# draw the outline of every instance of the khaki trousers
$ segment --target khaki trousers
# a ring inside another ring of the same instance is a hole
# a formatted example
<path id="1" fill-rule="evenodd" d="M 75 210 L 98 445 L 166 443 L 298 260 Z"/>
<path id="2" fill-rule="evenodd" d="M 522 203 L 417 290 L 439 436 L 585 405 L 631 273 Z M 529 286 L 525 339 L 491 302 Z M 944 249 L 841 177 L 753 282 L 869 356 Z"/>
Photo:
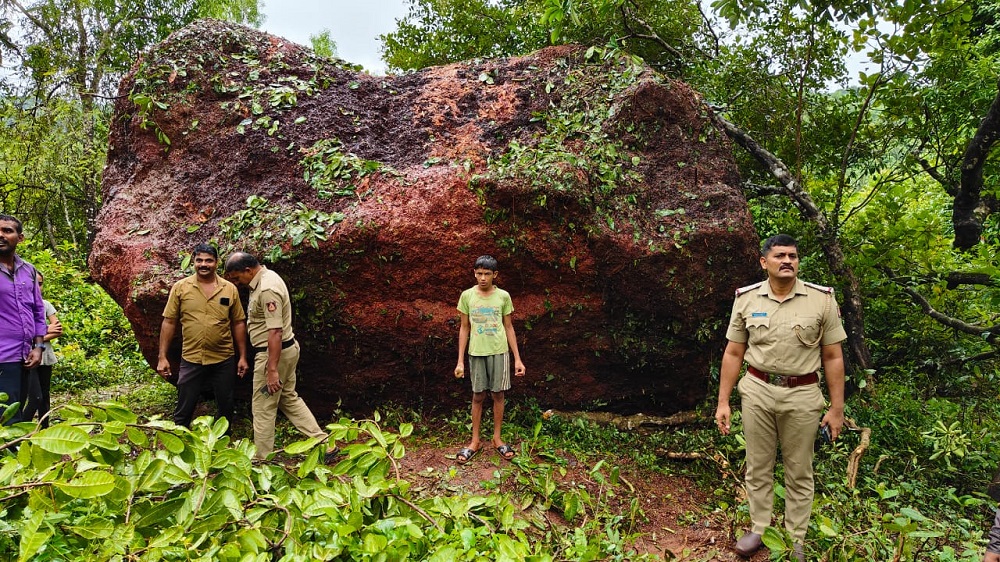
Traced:
<path id="1" fill-rule="evenodd" d="M 259 391 L 266 383 L 267 352 L 259 353 L 255 356 L 252 407 L 254 441 L 256 448 L 256 458 L 264 459 L 273 451 L 274 445 L 275 422 L 279 408 L 299 431 L 309 437 L 324 438 L 328 435 L 320 428 L 313 414 L 295 390 L 296 382 L 296 369 L 300 354 L 300 347 L 297 342 L 291 346 L 282 350 L 278 363 L 279 379 L 282 385 L 280 392 L 270 395 L 263 394 Z"/>
<path id="2" fill-rule="evenodd" d="M 748 375 L 742 377 L 738 385 L 741 394 L 743 423 L 746 445 L 746 482 L 753 533 L 762 533 L 770 525 L 774 506 L 774 470 L 778 445 L 780 441 L 785 476 L 785 528 L 797 543 L 804 541 L 812 508 L 814 493 L 813 468 L 812 464 L 814 443 L 825 401 L 817 383 L 793 388 L 774 386 Z"/>

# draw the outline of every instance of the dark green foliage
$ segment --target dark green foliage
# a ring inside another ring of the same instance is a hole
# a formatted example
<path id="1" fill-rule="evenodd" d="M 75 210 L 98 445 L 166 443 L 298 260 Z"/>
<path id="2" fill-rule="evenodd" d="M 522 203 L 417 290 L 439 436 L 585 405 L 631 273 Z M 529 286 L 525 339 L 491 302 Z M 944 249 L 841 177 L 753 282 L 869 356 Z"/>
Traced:
<path id="1" fill-rule="evenodd" d="M 75 391 L 92 388 L 108 389 L 136 382 L 151 373 L 140 352 L 132 329 L 121 308 L 101 287 L 89 281 L 85 265 L 80 257 L 68 262 L 56 258 L 52 249 L 37 250 L 40 244 L 36 241 L 27 241 L 18 248 L 27 260 L 31 261 L 44 276 L 43 297 L 54 305 L 65 333 L 54 342 L 54 349 L 60 361 L 53 368 L 52 386 L 54 392 Z M 79 255 L 79 251 L 72 247 L 64 246 L 57 249 L 61 255 Z"/>

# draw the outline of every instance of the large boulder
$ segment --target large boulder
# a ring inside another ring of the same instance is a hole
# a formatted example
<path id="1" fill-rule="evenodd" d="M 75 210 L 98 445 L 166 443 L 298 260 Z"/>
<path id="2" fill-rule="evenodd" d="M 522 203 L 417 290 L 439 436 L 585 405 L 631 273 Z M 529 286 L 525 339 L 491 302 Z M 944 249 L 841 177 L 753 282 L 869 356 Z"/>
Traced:
<path id="1" fill-rule="evenodd" d="M 667 80 L 629 57 L 572 47 L 552 47 L 519 58 L 465 62 L 397 76 L 372 76 L 281 39 L 244 27 L 204 19 L 177 32 L 141 58 L 119 87 L 103 184 L 104 202 L 89 264 L 93 275 L 124 308 L 148 362 L 155 364 L 161 314 L 170 284 L 191 271 L 186 257 L 197 242 L 214 240 L 224 252 L 239 248 L 254 252 L 284 277 L 295 299 L 295 326 L 303 348 L 299 388 L 317 413 L 326 414 L 341 400 L 349 408 L 368 408 L 386 402 L 453 406 L 468 402 L 468 382 L 453 379 L 459 323 L 456 305 L 460 291 L 473 285 L 472 267 L 477 255 L 492 254 L 500 260 L 499 284 L 514 296 L 514 323 L 528 376 L 514 381 L 513 395 L 534 397 L 544 405 L 672 412 L 694 405 L 707 394 L 710 362 L 718 357 L 734 289 L 758 277 L 756 237 L 728 142 L 697 93 L 683 83 Z"/>

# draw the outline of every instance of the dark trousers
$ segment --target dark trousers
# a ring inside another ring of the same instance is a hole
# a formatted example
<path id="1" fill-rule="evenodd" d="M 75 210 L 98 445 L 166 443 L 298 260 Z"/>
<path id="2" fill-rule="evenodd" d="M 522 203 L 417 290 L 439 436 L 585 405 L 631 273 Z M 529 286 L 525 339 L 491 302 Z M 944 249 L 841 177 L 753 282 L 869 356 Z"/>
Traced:
<path id="1" fill-rule="evenodd" d="M 22 401 L 22 394 L 23 362 L 12 362 L 10 363 L 0 363 L 0 393 L 4 393 L 8 396 L 5 404 L 11 404 Z M 18 412 L 4 425 L 9 425 L 21 421 L 20 412 Z"/>
<path id="2" fill-rule="evenodd" d="M 211 386 L 216 402 L 219 417 L 225 417 L 229 422 L 231 427 L 234 420 L 234 388 L 236 376 L 236 367 L 234 358 L 230 358 L 220 363 L 209 365 L 200 365 L 181 360 L 178 379 L 178 404 L 173 416 L 173 420 L 177 425 L 190 426 L 194 411 L 200 399 L 206 384 Z"/>
<path id="3" fill-rule="evenodd" d="M 53 366 L 49 365 L 41 365 L 28 371 L 27 382 L 24 386 L 25 403 L 21 415 L 22 421 L 30 421 L 37 414 L 43 428 L 49 427 L 49 420 L 46 416 L 50 410 L 50 385 Z"/>

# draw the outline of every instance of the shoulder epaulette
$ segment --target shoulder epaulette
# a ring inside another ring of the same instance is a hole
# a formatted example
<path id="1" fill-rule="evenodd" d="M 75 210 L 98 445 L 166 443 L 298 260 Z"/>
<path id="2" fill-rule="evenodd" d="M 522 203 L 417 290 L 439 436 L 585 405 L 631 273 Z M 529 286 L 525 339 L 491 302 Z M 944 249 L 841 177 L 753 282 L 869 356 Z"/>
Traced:
<path id="1" fill-rule="evenodd" d="M 831 294 L 835 291 L 833 287 L 824 286 L 809 282 L 803 281 L 806 286 L 825 293 Z"/>
<path id="2" fill-rule="evenodd" d="M 762 281 L 757 283 L 736 289 L 735 296 L 740 296 L 740 295 L 760 287 L 765 281 Z"/>

